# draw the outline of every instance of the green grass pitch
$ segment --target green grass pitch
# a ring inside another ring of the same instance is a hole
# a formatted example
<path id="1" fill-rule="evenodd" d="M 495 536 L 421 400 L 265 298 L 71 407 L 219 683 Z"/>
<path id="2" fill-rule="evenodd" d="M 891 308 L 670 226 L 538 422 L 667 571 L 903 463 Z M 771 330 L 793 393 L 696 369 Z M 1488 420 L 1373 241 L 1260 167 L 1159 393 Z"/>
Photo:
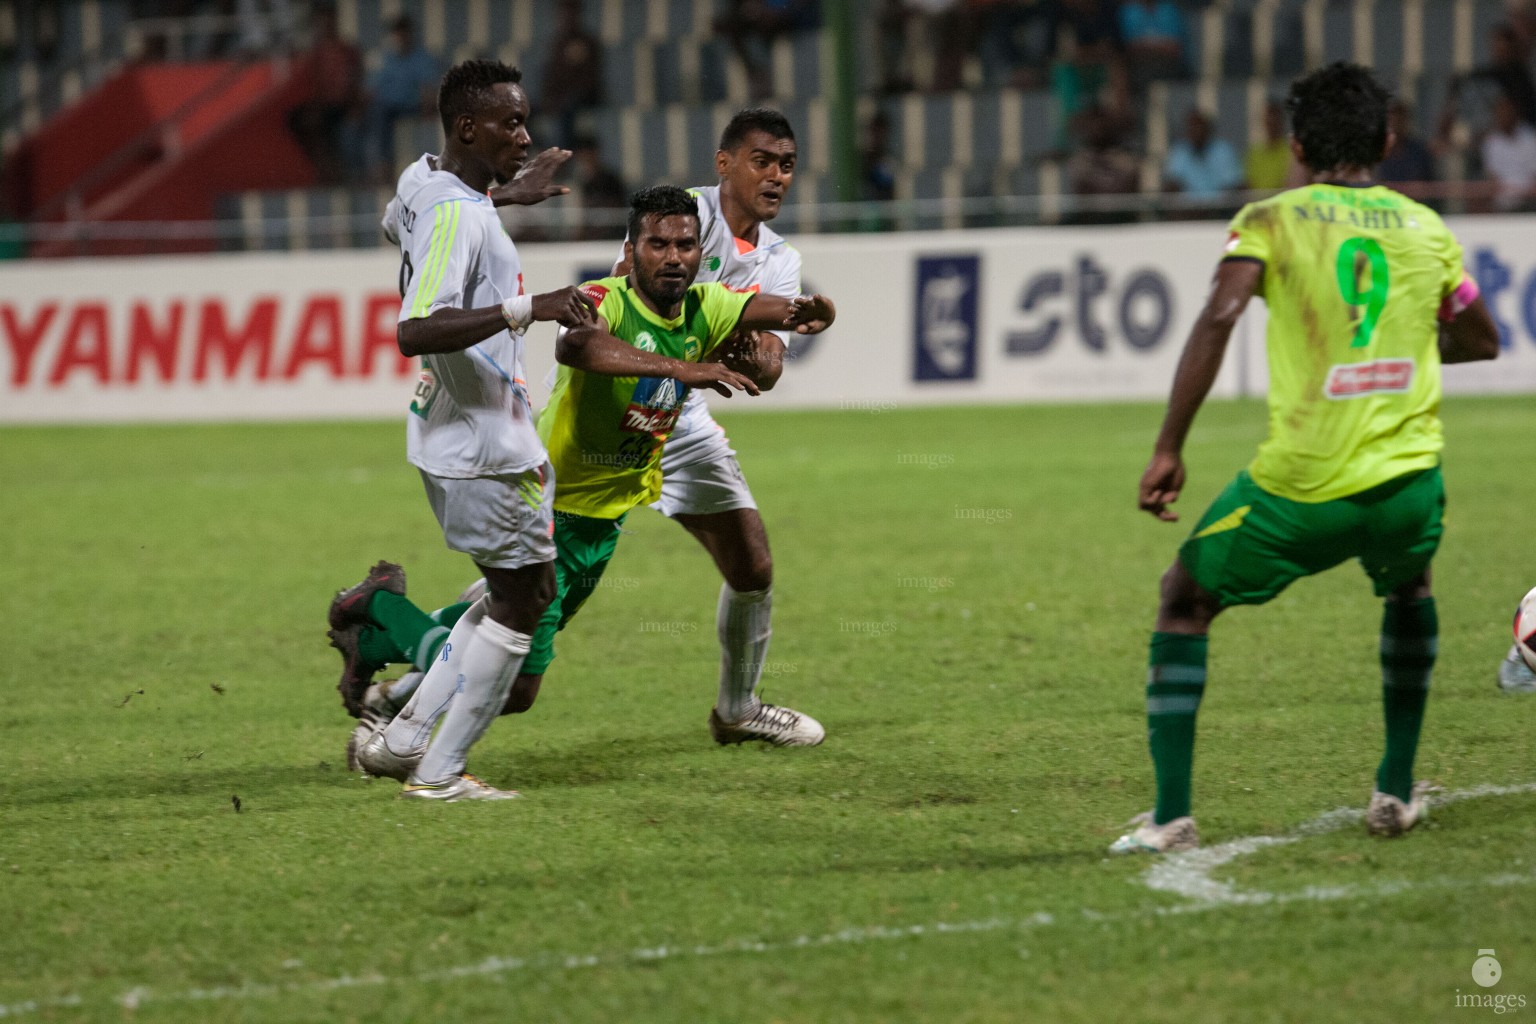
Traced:
<path id="1" fill-rule="evenodd" d="M 1381 745 L 1376 603 L 1358 566 L 1344 566 L 1217 622 L 1196 760 L 1195 805 L 1206 844 L 1235 855 L 1167 890 L 1148 886 L 1149 862 L 1103 856 L 1126 817 L 1151 805 L 1141 686 L 1158 579 L 1193 517 L 1249 457 L 1265 428 L 1259 403 L 1214 403 L 1201 416 L 1187 453 L 1192 477 L 1175 527 L 1134 511 L 1134 490 L 1161 413 L 1152 405 L 911 410 L 726 417 L 774 540 L 777 600 L 766 695 L 819 717 L 829 740 L 814 751 L 714 746 L 704 724 L 716 691 L 715 570 L 687 534 L 645 509 L 633 515 L 606 584 L 567 631 L 534 712 L 500 720 L 471 758 L 472 771 L 527 798 L 497 805 L 402 805 L 392 784 L 349 775 L 341 754 L 349 726 L 333 691 L 338 660 L 323 639 L 326 602 L 380 556 L 404 562 L 417 600 L 446 604 L 472 576 L 467 560 L 445 551 L 395 424 L 12 429 L 0 433 L 0 619 L 8 628 L 0 733 L 0 1018 L 48 1021 L 1464 1021 L 1493 1013 L 1456 1002 L 1469 993 L 1521 995 L 1536 1014 L 1536 697 L 1502 696 L 1493 683 L 1515 601 L 1535 580 L 1529 397 L 1447 401 L 1449 529 L 1435 569 L 1443 636 L 1418 771 L 1454 792 L 1515 787 L 1438 807 L 1427 827 L 1398 842 L 1369 841 L 1358 822 L 1239 854 L 1241 837 L 1290 836 L 1336 807 L 1364 807 Z M 1504 980 L 1483 991 L 1469 973 L 1480 949 L 1496 949 Z"/>

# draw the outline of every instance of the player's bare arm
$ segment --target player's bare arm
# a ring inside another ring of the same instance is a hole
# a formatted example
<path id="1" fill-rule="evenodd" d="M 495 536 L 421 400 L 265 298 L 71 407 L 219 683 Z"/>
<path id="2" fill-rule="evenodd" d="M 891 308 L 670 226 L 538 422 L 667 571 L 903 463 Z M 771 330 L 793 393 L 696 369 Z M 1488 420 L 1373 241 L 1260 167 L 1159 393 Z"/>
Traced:
<path id="1" fill-rule="evenodd" d="M 782 374 L 786 347 L 775 333 L 739 327 L 717 350 L 716 357 L 721 363 L 749 377 L 764 391 L 772 389 Z"/>
<path id="2" fill-rule="evenodd" d="M 796 297 L 758 294 L 749 301 L 738 323 L 738 327 L 762 330 L 792 329 L 801 334 L 813 334 L 823 332 L 834 322 L 836 315 L 835 306 L 830 298 L 820 294 Z"/>
<path id="3" fill-rule="evenodd" d="M 617 377 L 669 377 L 691 387 L 707 387 L 729 398 L 734 389 L 756 396 L 761 391 L 750 377 L 715 362 L 696 363 L 679 360 L 638 349 L 610 333 L 606 321 L 599 317 L 563 333 L 556 343 L 556 362 L 591 373 Z"/>
<path id="4" fill-rule="evenodd" d="M 1457 363 L 1495 359 L 1499 353 L 1499 338 L 1497 326 L 1482 299 L 1478 297 L 1449 321 L 1442 324 L 1439 344 L 1442 363 Z"/>
<path id="5" fill-rule="evenodd" d="M 749 377 L 763 390 L 771 390 L 782 374 L 786 349 L 779 337 L 764 328 L 779 329 L 792 327 L 802 334 L 820 333 L 835 320 L 836 310 L 830 299 L 822 295 L 794 298 L 761 294 L 753 297 L 744 311 L 737 330 L 721 347 L 718 357 L 722 363 Z"/>
<path id="6" fill-rule="evenodd" d="M 1193 422 L 1219 372 L 1232 331 L 1262 279 L 1263 264 L 1252 260 L 1227 259 L 1218 266 L 1210 295 L 1193 328 L 1179 361 L 1167 410 L 1152 457 L 1139 483 L 1138 507 L 1164 521 L 1175 522 L 1179 516 L 1168 507 L 1177 500 L 1186 478 L 1181 451 Z"/>
<path id="7" fill-rule="evenodd" d="M 464 350 L 508 328 L 509 324 L 506 310 L 501 304 L 470 310 L 447 308 L 438 309 L 429 316 L 401 321 L 397 329 L 397 345 L 407 357 Z M 590 321 L 595 314 L 595 307 L 590 298 L 573 285 L 533 296 L 530 301 L 530 322 L 553 321 L 567 327 L 574 327 Z"/>
<path id="8" fill-rule="evenodd" d="M 490 189 L 488 195 L 497 207 L 512 205 L 530 206 L 558 196 L 569 194 L 570 188 L 552 183 L 553 176 L 572 157 L 572 150 L 552 148 L 540 152 L 525 164 L 511 180 Z"/>

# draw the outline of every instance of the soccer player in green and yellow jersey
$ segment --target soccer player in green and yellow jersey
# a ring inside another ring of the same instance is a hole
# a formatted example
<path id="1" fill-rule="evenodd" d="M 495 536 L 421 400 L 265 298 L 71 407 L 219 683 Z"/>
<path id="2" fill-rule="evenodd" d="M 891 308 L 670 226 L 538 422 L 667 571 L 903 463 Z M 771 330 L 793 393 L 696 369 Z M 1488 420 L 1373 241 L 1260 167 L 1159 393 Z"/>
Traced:
<path id="1" fill-rule="evenodd" d="M 1112 852 L 1167 852 L 1199 845 L 1189 802 L 1195 719 L 1205 684 L 1207 637 L 1211 621 L 1227 606 L 1266 603 L 1292 582 L 1357 557 L 1385 603 L 1380 648 L 1387 744 L 1366 818 L 1371 834 L 1398 835 L 1415 825 L 1425 807 L 1411 775 L 1437 642 L 1437 618 L 1430 586 L 1430 562 L 1442 535 L 1440 364 L 1496 357 L 1497 329 L 1462 266 L 1461 247 L 1432 210 L 1371 181 L 1371 173 L 1389 144 L 1386 91 L 1364 67 L 1337 63 L 1294 82 L 1288 101 L 1293 154 L 1309 172 L 1310 184 L 1245 207 L 1235 218 L 1213 290 L 1186 344 L 1154 454 L 1140 482 L 1139 507 L 1167 522 L 1185 481 L 1182 445 L 1218 370 L 1232 329 L 1253 294 L 1268 304 L 1269 434 L 1252 463 L 1213 501 L 1164 576 L 1146 689 L 1149 742 L 1156 775 L 1156 806 L 1111 847 Z"/>

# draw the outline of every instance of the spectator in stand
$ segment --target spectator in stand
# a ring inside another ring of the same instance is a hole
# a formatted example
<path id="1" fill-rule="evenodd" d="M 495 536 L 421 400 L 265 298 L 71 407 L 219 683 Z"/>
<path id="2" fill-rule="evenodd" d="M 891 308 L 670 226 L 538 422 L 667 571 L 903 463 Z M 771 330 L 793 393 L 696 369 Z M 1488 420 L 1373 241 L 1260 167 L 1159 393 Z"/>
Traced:
<path id="1" fill-rule="evenodd" d="M 1250 148 L 1245 158 L 1246 188 L 1257 190 L 1278 191 L 1288 186 L 1291 169 L 1290 141 L 1285 129 L 1285 109 L 1280 102 L 1272 100 L 1266 104 L 1263 121 L 1265 142 Z"/>
<path id="2" fill-rule="evenodd" d="M 891 122 L 885 111 L 877 108 L 864 126 L 864 134 L 859 153 L 859 200 L 866 202 L 890 202 L 895 200 L 897 164 L 890 151 Z M 894 224 L 890 218 L 882 214 L 867 214 L 860 217 L 859 230 L 879 232 L 893 230 Z"/>
<path id="3" fill-rule="evenodd" d="M 581 206 L 585 210 L 626 210 L 629 204 L 628 191 L 624 182 L 617 172 L 603 163 L 597 138 L 589 133 L 581 133 L 573 137 L 572 144 L 575 178 Z M 623 217 L 619 216 L 610 224 L 585 223 L 580 237 L 587 240 L 622 239 L 625 233 Z"/>
<path id="4" fill-rule="evenodd" d="M 1425 187 L 1438 180 L 1434 155 L 1429 146 L 1414 135 L 1411 111 L 1403 101 L 1397 99 L 1389 109 L 1389 148 L 1377 170 L 1377 181 L 1420 201 L 1429 200 L 1432 189 Z"/>
<path id="5" fill-rule="evenodd" d="M 540 110 L 552 125 L 551 140 L 557 146 L 569 146 L 576 137 L 578 116 L 585 110 L 599 106 L 603 102 L 602 53 L 600 41 L 582 23 L 582 0 L 560 0 L 559 22 L 544 69 Z"/>
<path id="6" fill-rule="evenodd" d="M 371 78 L 365 122 L 365 159 L 371 166 L 372 177 L 382 184 L 394 178 L 393 136 L 395 123 L 402 118 L 416 116 L 436 117 L 436 93 L 441 73 L 440 63 L 417 44 L 415 37 L 414 24 L 409 16 L 401 15 L 390 24 L 389 45 L 382 62 Z"/>
<path id="7" fill-rule="evenodd" d="M 348 123 L 356 119 L 361 106 L 363 76 L 361 55 L 357 47 L 339 35 L 335 10 L 327 4 L 313 10 L 314 41 L 304 59 L 306 70 L 313 84 L 310 99 L 289 113 L 289 127 L 315 167 L 320 183 L 330 185 L 343 183 L 349 167 L 356 167 L 355 154 L 345 152 L 349 148 L 344 140 Z"/>
<path id="8" fill-rule="evenodd" d="M 864 140 L 860 150 L 860 200 L 886 202 L 893 200 L 895 195 L 896 164 L 890 153 L 890 137 L 891 123 L 884 110 L 877 109 L 866 123 Z"/>
<path id="9" fill-rule="evenodd" d="M 1529 211 L 1536 207 L 1536 128 L 1522 120 L 1513 100 L 1506 93 L 1495 101 L 1493 129 L 1483 138 L 1481 150 L 1485 175 L 1494 186 L 1493 207 L 1500 212 Z"/>
<path id="10" fill-rule="evenodd" d="M 1077 114 L 1074 124 L 1078 145 L 1067 165 L 1069 185 L 1073 193 L 1080 196 L 1125 196 L 1137 193 L 1140 189 L 1141 159 L 1128 145 L 1127 138 L 1130 120 L 1096 102 Z M 1126 212 L 1095 209 L 1090 205 L 1069 218 L 1075 223 L 1115 223 L 1129 221 L 1134 215 Z"/>
<path id="11" fill-rule="evenodd" d="M 772 92 L 770 68 L 772 43 L 779 37 L 792 32 L 815 28 L 820 24 L 820 0 L 729 0 L 727 12 L 716 19 L 715 30 L 725 37 L 746 67 L 751 94 L 754 99 L 766 99 Z"/>
<path id="12" fill-rule="evenodd" d="M 1046 84 L 1048 73 L 1056 48 L 1060 14 L 1055 0 L 992 0 L 976 7 L 978 49 L 986 85 L 1028 89 L 1040 88 Z"/>
<path id="13" fill-rule="evenodd" d="M 1490 63 L 1469 73 L 1469 80 L 1490 82 L 1515 105 L 1517 116 L 1526 123 L 1536 126 L 1536 81 L 1523 55 L 1520 35 L 1510 23 L 1500 23 L 1493 28 L 1490 40 Z"/>
<path id="14" fill-rule="evenodd" d="M 1186 55 L 1188 31 L 1183 12 L 1173 0 L 1123 0 L 1119 9 L 1120 36 L 1129 63 L 1133 89 L 1139 93 L 1150 81 L 1162 79 L 1184 79 L 1188 74 Z"/>
<path id="15" fill-rule="evenodd" d="M 1128 93 L 1128 78 L 1124 59 L 1120 46 L 1117 22 L 1110 0 L 1062 0 L 1059 12 L 1069 47 L 1054 64 L 1051 73 L 1051 90 L 1058 106 L 1056 148 L 1066 148 L 1068 128 L 1077 114 L 1095 101 L 1106 86 L 1117 92 Z"/>
<path id="16" fill-rule="evenodd" d="M 1163 167 L 1164 191 L 1181 194 L 1191 200 L 1182 207 L 1199 215 L 1218 212 L 1229 199 L 1229 193 L 1242 185 L 1243 172 L 1232 146 L 1224 140 L 1214 135 L 1211 117 L 1197 109 L 1189 113 L 1186 124 L 1186 135 L 1171 147 Z"/>

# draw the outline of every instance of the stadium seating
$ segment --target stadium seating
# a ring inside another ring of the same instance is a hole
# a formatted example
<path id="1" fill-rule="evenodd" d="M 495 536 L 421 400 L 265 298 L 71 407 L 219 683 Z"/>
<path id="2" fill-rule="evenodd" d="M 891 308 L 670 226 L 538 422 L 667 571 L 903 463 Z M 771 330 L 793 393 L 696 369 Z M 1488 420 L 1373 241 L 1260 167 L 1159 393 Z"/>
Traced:
<path id="1" fill-rule="evenodd" d="M 1213 114 L 1217 133 L 1242 152 L 1261 132 L 1263 104 L 1299 72 L 1333 59 L 1365 60 L 1375 66 L 1414 107 L 1422 131 L 1429 129 L 1451 78 L 1486 59 L 1489 30 L 1504 16 L 1504 0 L 1187 0 L 1191 80 L 1156 83 L 1139 98 L 1143 113 L 1134 138 L 1144 157 L 1149 184 L 1192 107 Z M 710 180 L 716 137 L 731 112 L 750 102 L 740 59 L 714 31 L 718 0 L 584 0 L 587 23 L 603 45 L 606 104 L 583 115 L 583 126 L 597 136 L 604 160 L 632 184 Z M 878 95 L 874 60 L 861 60 L 855 76 L 861 90 L 860 123 L 879 108 L 890 121 L 890 155 L 898 167 L 897 197 L 925 200 L 1006 194 L 1051 195 L 1059 188 L 1069 133 L 1055 98 L 1047 91 L 981 87 L 953 94 Z M 0 1 L 0 104 L 6 138 L 11 141 L 93 82 L 89 58 L 106 67 L 124 57 L 129 0 L 60 0 L 41 30 L 27 0 Z M 415 17 L 423 44 L 446 61 L 490 53 L 522 67 L 537 110 L 543 65 L 556 27 L 555 4 L 495 0 L 336 0 L 340 25 L 378 65 L 389 19 L 399 12 Z M 784 109 L 801 134 L 803 162 L 794 198 L 803 204 L 855 198 L 837 195 L 828 148 L 828 101 L 834 70 L 831 34 L 824 29 L 781 36 L 771 48 L 772 103 Z M 332 215 L 374 208 L 374 188 L 232 198 L 242 220 L 257 223 L 256 211 L 322 210 Z M 441 143 L 435 118 L 399 121 L 393 149 L 401 165 Z M 875 0 L 856 0 L 863 38 L 874 40 Z M 284 240 L 252 239 L 260 244 L 314 245 L 317 239 L 295 235 Z M 954 223 L 955 217 L 924 217 L 922 223 Z M 980 82 L 979 67 L 971 67 L 968 81 Z M 358 245 L 362 232 L 337 243 Z"/>

